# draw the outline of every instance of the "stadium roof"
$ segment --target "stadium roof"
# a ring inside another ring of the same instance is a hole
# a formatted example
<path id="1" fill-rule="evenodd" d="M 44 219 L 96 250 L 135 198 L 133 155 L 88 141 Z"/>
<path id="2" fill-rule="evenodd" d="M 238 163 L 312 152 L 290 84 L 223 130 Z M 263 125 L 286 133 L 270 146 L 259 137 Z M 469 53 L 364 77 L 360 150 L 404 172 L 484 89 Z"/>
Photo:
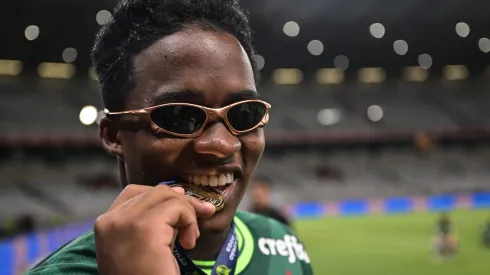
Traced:
<path id="1" fill-rule="evenodd" d="M 339 55 L 347 56 L 349 68 L 372 67 L 380 67 L 396 72 L 406 66 L 418 65 L 420 54 L 429 54 L 432 59 L 431 71 L 440 72 L 443 65 L 452 64 L 464 64 L 477 73 L 483 71 L 490 62 L 490 55 L 483 52 L 479 47 L 490 50 L 490 40 L 484 39 L 490 37 L 488 9 L 489 5 L 486 0 L 454 0 L 448 1 L 356 0 L 268 0 L 256 1 L 246 0 L 241 3 L 250 11 L 252 25 L 259 54 L 265 57 L 264 73 L 277 68 L 299 68 L 304 71 L 334 66 L 334 58 Z M 0 10 L 0 32 L 4 43 L 0 43 L 0 59 L 14 59 L 24 61 L 25 73 L 35 73 L 39 63 L 47 61 L 54 62 L 63 62 L 62 52 L 67 48 L 76 49 L 77 57 L 73 64 L 82 68 L 77 72 L 86 75 L 90 65 L 89 52 L 95 33 L 99 26 L 96 19 L 98 12 L 105 9 L 110 10 L 116 1 L 112 0 L 97 1 L 75 0 L 20 0 L 8 2 L 11 8 Z M 295 21 L 299 27 L 298 36 L 290 37 L 284 33 L 285 23 Z M 324 50 L 318 55 L 313 55 L 308 50 L 308 44 L 313 40 L 319 40 Z M 32 25 L 39 26 L 39 33 L 36 39 L 29 41 L 25 36 L 26 28 Z M 378 23 L 374 29 L 381 38 L 375 38 L 369 28 L 373 23 Z M 396 53 L 393 44 L 397 41 L 398 52 L 406 53 L 402 55 Z M 459 28 L 457 33 L 456 26 L 459 22 Z"/>

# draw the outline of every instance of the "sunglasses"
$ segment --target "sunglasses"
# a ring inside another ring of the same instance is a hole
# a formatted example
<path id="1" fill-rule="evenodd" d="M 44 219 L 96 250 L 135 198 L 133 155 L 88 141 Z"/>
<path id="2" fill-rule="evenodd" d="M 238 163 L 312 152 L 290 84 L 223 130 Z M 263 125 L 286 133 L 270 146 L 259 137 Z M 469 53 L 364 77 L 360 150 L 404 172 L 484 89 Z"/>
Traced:
<path id="1" fill-rule="evenodd" d="M 270 104 L 260 100 L 246 100 L 231 104 L 221 108 L 210 108 L 198 105 L 186 103 L 169 103 L 136 110 L 117 112 L 109 112 L 105 109 L 105 114 L 107 117 L 119 115 L 136 115 L 150 122 L 152 128 L 157 134 L 164 133 L 180 137 L 190 138 L 199 136 L 204 130 L 207 124 L 216 120 L 222 120 L 230 132 L 235 135 L 239 135 L 247 133 L 259 127 L 263 127 L 267 124 L 269 116 Z"/>

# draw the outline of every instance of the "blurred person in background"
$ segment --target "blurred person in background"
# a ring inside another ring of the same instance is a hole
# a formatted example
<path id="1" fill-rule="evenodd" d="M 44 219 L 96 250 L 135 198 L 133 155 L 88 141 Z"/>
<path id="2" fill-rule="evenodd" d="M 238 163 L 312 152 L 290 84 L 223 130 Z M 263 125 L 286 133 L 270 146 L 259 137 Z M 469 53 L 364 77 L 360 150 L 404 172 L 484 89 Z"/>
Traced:
<path id="1" fill-rule="evenodd" d="M 482 242 L 485 247 L 490 249 L 490 217 L 486 222 L 483 227 L 482 234 Z"/>
<path id="2" fill-rule="evenodd" d="M 16 234 L 20 235 L 21 234 L 27 234 L 32 232 L 36 229 L 35 222 L 36 224 L 34 217 L 30 215 L 21 215 L 16 221 Z"/>
<path id="3" fill-rule="evenodd" d="M 436 235 L 434 239 L 434 245 L 436 256 L 436 260 L 440 261 L 452 256 L 457 252 L 458 242 L 457 236 L 454 230 L 452 221 L 450 215 L 447 213 L 442 213 L 436 224 Z"/>
<path id="4" fill-rule="evenodd" d="M 34 268 L 28 274 L 173 275 L 183 274 L 242 275 L 262 274 L 267 275 L 309 275 L 313 273 L 307 251 L 290 228 L 259 215 L 237 210 L 265 147 L 263 126 L 267 123 L 270 104 L 259 100 L 255 80 L 258 70 L 255 62 L 248 19 L 236 0 L 126 0 L 120 2 L 114 11 L 112 19 L 98 33 L 92 55 L 102 92 L 106 115 L 99 123 L 99 133 L 103 148 L 118 160 L 123 190 L 107 212 L 97 218 L 94 229 L 74 240 L 50 256 Z M 222 209 L 209 202 L 218 200 L 221 194 L 224 204 Z M 186 195 L 194 191 L 206 202 Z M 169 182 L 179 183 L 181 186 L 167 186 Z"/>
<path id="5" fill-rule="evenodd" d="M 11 220 L 3 220 L 0 224 L 0 239 L 2 239 L 7 238 L 14 234 L 14 222 Z"/>
<path id="6" fill-rule="evenodd" d="M 252 205 L 251 206 L 250 211 L 261 215 L 269 217 L 282 223 L 286 225 L 291 226 L 291 222 L 289 220 L 282 212 L 275 208 L 272 204 L 272 182 L 270 178 L 262 176 L 263 177 L 256 177 L 252 182 L 250 188 L 250 196 Z"/>
<path id="7" fill-rule="evenodd" d="M 33 216 L 26 214 L 18 217 L 12 220 L 7 220 L 2 222 L 0 226 L 0 239 L 5 238 L 11 237 L 17 235 L 28 234 L 34 232 L 36 229 L 36 222 Z"/>

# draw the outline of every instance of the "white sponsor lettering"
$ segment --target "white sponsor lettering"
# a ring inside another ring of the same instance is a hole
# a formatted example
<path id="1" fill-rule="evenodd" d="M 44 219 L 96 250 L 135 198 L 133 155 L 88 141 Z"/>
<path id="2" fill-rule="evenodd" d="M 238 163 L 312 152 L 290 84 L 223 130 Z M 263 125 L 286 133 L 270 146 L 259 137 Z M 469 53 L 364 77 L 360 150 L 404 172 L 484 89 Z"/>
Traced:
<path id="1" fill-rule="evenodd" d="M 270 255 L 270 251 L 269 250 L 266 246 L 266 240 L 268 240 L 264 238 L 260 238 L 258 241 L 258 245 L 261 252 L 265 255 Z"/>
<path id="2" fill-rule="evenodd" d="M 288 256 L 288 251 L 285 242 L 281 240 L 277 240 L 276 244 L 277 250 L 279 255 L 284 256 Z"/>
<path id="3" fill-rule="evenodd" d="M 294 263 L 296 260 L 296 254 L 298 254 L 298 252 L 297 250 L 295 254 L 293 250 L 294 242 L 290 241 L 293 239 L 291 238 L 297 239 L 293 236 L 286 235 L 284 237 L 288 251 L 288 255 L 289 255 L 288 259 L 290 263 Z"/>
<path id="4" fill-rule="evenodd" d="M 271 255 L 276 255 L 276 250 L 275 241 L 277 240 L 271 239 L 266 239 L 266 241 L 268 245 Z"/>
<path id="5" fill-rule="evenodd" d="M 277 255 L 285 257 L 288 257 L 288 260 L 291 264 L 296 262 L 298 260 L 310 263 L 309 257 L 302 244 L 298 243 L 298 241 L 295 236 L 285 235 L 284 239 L 280 239 L 260 238 L 258 241 L 258 246 L 261 252 L 265 255 Z"/>

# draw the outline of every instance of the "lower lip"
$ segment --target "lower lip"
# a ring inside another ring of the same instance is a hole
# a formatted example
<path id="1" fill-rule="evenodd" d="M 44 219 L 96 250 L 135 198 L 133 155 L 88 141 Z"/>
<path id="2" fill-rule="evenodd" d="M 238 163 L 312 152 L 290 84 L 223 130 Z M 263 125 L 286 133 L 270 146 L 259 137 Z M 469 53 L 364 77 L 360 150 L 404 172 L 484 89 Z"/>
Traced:
<path id="1" fill-rule="evenodd" d="M 233 192 L 232 192 L 235 186 L 237 180 L 236 180 L 230 184 L 223 190 L 222 194 L 225 202 L 229 201 L 228 200 L 231 196 Z"/>
<path id="2" fill-rule="evenodd" d="M 224 186 L 220 186 L 214 187 L 208 185 L 207 187 L 214 189 L 217 192 L 221 193 L 223 197 L 226 206 L 226 203 L 231 197 L 233 193 L 233 190 L 235 186 L 237 183 L 238 179 L 233 179 L 235 180 L 231 183 Z M 192 183 L 187 183 L 190 184 L 194 184 Z"/>
<path id="3" fill-rule="evenodd" d="M 209 186 L 208 184 L 208 187 L 214 190 L 222 195 L 225 202 L 226 203 L 231 196 L 233 192 L 233 187 L 234 189 L 237 180 L 236 180 L 231 183 L 224 186 Z"/>
<path id="4" fill-rule="evenodd" d="M 236 180 L 230 184 L 226 185 L 227 186 L 221 187 L 222 186 L 215 188 L 216 187 L 212 187 L 208 186 L 211 188 L 222 194 L 223 198 L 225 202 L 231 197 L 233 189 L 236 183 Z"/>

